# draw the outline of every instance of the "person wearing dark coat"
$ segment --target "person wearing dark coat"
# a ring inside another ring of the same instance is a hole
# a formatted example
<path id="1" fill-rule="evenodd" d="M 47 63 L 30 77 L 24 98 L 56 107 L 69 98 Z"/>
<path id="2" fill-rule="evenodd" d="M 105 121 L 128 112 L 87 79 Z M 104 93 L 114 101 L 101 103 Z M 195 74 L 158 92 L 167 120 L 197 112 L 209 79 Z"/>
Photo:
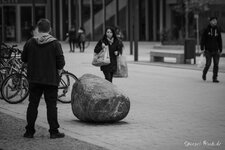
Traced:
<path id="1" fill-rule="evenodd" d="M 122 46 L 121 42 L 117 38 L 114 30 L 113 27 L 107 27 L 105 30 L 105 34 L 104 34 L 102 39 L 98 41 L 97 45 L 95 46 L 94 53 L 98 53 L 102 50 L 104 46 L 108 46 L 109 48 L 109 50 L 110 64 L 103 66 L 100 67 L 101 71 L 103 71 L 103 73 L 105 77 L 105 79 L 109 81 L 110 82 L 112 82 L 113 78 L 113 74 L 116 72 L 117 68 L 117 56 L 122 53 Z"/>
<path id="2" fill-rule="evenodd" d="M 75 27 L 73 26 L 72 25 L 71 29 L 68 34 L 69 38 L 70 52 L 75 52 L 75 47 L 77 40 L 76 42 L 77 38 L 76 36 L 77 36 Z"/>
<path id="3" fill-rule="evenodd" d="M 213 76 L 212 78 L 213 82 L 217 83 L 219 82 L 217 78 L 218 77 L 219 63 L 220 56 L 222 53 L 222 43 L 221 32 L 218 26 L 217 25 L 217 18 L 215 17 L 211 17 L 210 20 L 209 24 L 205 30 L 204 31 L 202 35 L 201 44 L 200 42 L 201 49 L 204 53 L 206 60 L 206 64 L 203 71 L 202 78 L 205 82 L 206 78 L 206 75 L 208 71 L 209 67 L 210 69 L 212 58 L 213 60 L 214 65 L 213 68 Z"/>
<path id="4" fill-rule="evenodd" d="M 59 125 L 57 115 L 57 96 L 58 86 L 60 79 L 60 73 L 64 66 L 65 62 L 63 53 L 61 45 L 58 40 L 51 35 L 49 33 L 51 29 L 50 25 L 50 21 L 46 19 L 40 19 L 37 25 L 38 30 L 39 34 L 28 40 L 24 46 L 21 58 L 23 62 L 27 64 L 27 76 L 29 84 L 29 104 L 27 110 L 27 120 L 26 131 L 24 135 L 25 138 L 33 138 L 35 131 L 35 122 L 37 118 L 38 112 L 38 108 L 41 97 L 43 93 L 47 107 L 47 118 L 49 125 L 50 138 L 61 138 L 66 136 L 58 131 Z"/>

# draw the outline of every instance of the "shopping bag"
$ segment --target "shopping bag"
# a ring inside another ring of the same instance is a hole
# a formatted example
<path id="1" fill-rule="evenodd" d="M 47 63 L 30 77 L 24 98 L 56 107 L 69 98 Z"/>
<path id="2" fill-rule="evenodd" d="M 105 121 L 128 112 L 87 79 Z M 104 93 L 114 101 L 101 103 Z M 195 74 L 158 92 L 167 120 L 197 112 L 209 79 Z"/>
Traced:
<path id="1" fill-rule="evenodd" d="M 109 51 L 108 46 L 106 46 L 97 54 L 98 53 L 94 53 L 93 59 L 92 61 L 92 65 L 97 66 L 97 67 L 106 65 L 110 64 L 110 62 Z"/>
<path id="2" fill-rule="evenodd" d="M 206 60 L 203 53 L 200 55 L 200 58 L 197 65 L 199 69 L 200 68 L 203 68 L 205 66 Z"/>
<path id="3" fill-rule="evenodd" d="M 114 77 L 123 78 L 127 78 L 128 76 L 128 68 L 126 60 L 126 57 L 121 55 L 120 55 L 118 56 L 117 57 L 117 70 L 116 71 L 113 75 Z"/>

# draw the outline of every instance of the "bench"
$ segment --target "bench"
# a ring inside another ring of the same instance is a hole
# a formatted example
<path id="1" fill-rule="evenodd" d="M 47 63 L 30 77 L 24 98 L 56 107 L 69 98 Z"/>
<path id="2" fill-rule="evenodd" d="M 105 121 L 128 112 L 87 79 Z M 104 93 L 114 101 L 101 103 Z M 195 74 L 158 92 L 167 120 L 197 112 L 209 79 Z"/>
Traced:
<path id="1" fill-rule="evenodd" d="M 184 51 L 182 50 L 165 50 L 159 49 L 161 50 L 157 49 L 159 50 L 151 50 L 150 53 L 150 61 L 153 62 L 164 62 L 164 57 L 171 57 L 176 58 L 176 63 L 179 64 L 183 64 L 184 62 Z"/>

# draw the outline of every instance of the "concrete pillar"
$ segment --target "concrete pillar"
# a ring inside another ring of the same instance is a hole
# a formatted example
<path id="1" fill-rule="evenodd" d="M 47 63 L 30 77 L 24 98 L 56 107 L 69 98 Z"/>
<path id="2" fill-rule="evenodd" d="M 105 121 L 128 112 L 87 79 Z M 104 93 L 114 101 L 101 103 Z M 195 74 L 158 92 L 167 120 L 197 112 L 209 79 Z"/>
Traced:
<path id="1" fill-rule="evenodd" d="M 134 16 L 133 9 L 133 0 L 128 0 L 129 6 L 129 32 L 130 46 L 130 55 L 133 55 L 133 44 L 134 32 L 134 28 L 133 21 L 134 23 L 133 19 L 134 21 L 133 14 Z"/>
<path id="2" fill-rule="evenodd" d="M 55 0 L 52 0 L 52 23 L 53 31 L 53 35 L 56 36 L 56 9 L 55 6 L 56 8 L 56 4 Z"/>
<path id="3" fill-rule="evenodd" d="M 138 49 L 139 33 L 139 0 L 134 0 L 134 61 L 138 61 Z"/>
<path id="4" fill-rule="evenodd" d="M 156 9 L 157 5 L 156 4 L 156 0 L 152 0 L 152 5 L 153 9 L 152 7 L 153 13 L 153 40 L 156 41 L 157 37 L 157 26 L 156 13 Z"/>
<path id="5" fill-rule="evenodd" d="M 160 26 L 160 29 L 159 30 L 161 34 L 163 31 L 163 0 L 158 1 L 160 2 L 160 16 L 159 20 L 160 18 L 160 24 L 159 22 Z"/>
<path id="6" fill-rule="evenodd" d="M 36 24 L 35 21 L 36 20 L 35 17 L 36 16 L 35 13 L 35 0 L 32 0 L 32 25 L 34 26 Z"/>
<path id="7" fill-rule="evenodd" d="M 149 39 L 149 0 L 145 0 L 145 18 L 146 22 L 145 27 L 145 36 L 147 42 Z"/>
<path id="8" fill-rule="evenodd" d="M 116 10 L 115 21 L 115 25 L 118 26 L 119 24 L 119 2 L 120 1 L 116 0 L 115 4 L 116 6 Z"/>
<path id="9" fill-rule="evenodd" d="M 126 17 L 127 15 L 126 20 L 126 38 L 128 41 L 129 33 L 129 0 L 125 0 L 127 1 L 126 12 Z"/>
<path id="10" fill-rule="evenodd" d="M 93 6 L 93 0 L 90 0 L 90 33 L 92 41 L 94 38 L 93 34 L 94 32 L 94 19 Z"/>
<path id="11" fill-rule="evenodd" d="M 106 20 L 106 5 L 105 0 L 102 0 L 103 6 L 103 34 L 105 32 L 105 28 Z"/>
<path id="12" fill-rule="evenodd" d="M 71 27 L 71 0 L 68 0 L 68 28 L 70 31 Z"/>
<path id="13" fill-rule="evenodd" d="M 83 26 L 82 19 L 82 4 L 81 0 L 78 0 L 78 5 L 79 11 L 78 9 L 79 13 L 78 12 L 79 16 L 79 21 L 77 22 L 79 22 L 78 26 L 80 26 L 78 28 L 82 26 Z"/>

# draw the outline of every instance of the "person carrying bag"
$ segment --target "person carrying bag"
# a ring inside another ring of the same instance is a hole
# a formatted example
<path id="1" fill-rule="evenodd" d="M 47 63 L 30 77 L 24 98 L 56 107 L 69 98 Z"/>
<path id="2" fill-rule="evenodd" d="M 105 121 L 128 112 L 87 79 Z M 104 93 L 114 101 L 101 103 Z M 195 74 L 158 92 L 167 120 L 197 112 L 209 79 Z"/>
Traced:
<path id="1" fill-rule="evenodd" d="M 113 27 L 107 27 L 103 36 L 101 40 L 100 39 L 94 49 L 94 55 L 92 63 L 95 67 L 96 66 L 100 66 L 100 70 L 102 70 L 106 80 L 107 80 L 110 82 L 112 82 L 113 76 L 117 69 L 117 56 L 122 53 L 122 48 L 120 42 L 117 38 Z M 101 64 L 100 63 L 97 65 L 97 63 L 95 63 L 101 60 L 101 59 L 106 57 L 106 59 L 103 59 L 104 61 L 107 60 L 107 53 L 108 51 L 108 54 L 110 61 L 111 62 L 107 61 Z"/>

